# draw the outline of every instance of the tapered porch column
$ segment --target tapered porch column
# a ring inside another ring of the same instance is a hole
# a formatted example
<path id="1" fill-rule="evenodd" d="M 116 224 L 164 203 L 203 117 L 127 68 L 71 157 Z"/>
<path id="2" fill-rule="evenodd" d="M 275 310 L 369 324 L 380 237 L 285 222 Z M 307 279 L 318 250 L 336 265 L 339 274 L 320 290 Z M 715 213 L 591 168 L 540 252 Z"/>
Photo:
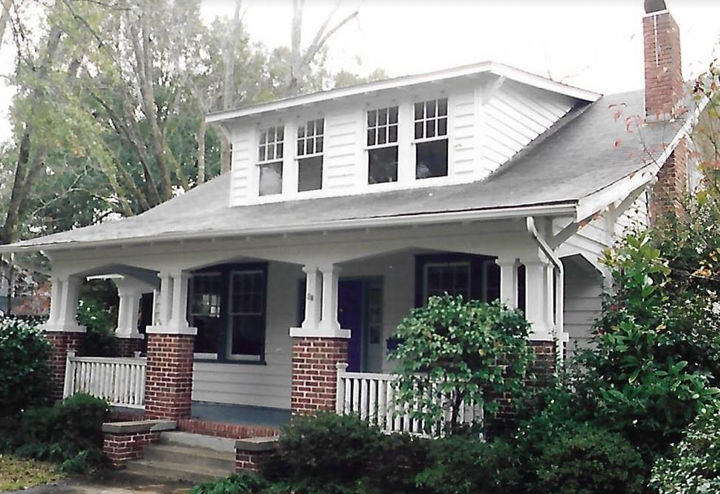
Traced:
<path id="1" fill-rule="evenodd" d="M 145 417 L 151 419 L 165 419 L 176 420 L 190 417 L 192 385 L 194 339 L 198 329 L 189 326 L 186 315 L 189 272 L 161 272 L 160 307 L 160 314 L 156 325 L 147 327 L 146 331 L 148 339 L 147 362 L 147 373 L 145 391 Z"/>
<path id="2" fill-rule="evenodd" d="M 515 309 L 518 305 L 518 259 L 513 257 L 499 257 L 495 262 L 500 268 L 500 299 L 508 308 Z"/>
<path id="3" fill-rule="evenodd" d="M 293 341 L 291 410 L 293 414 L 301 415 L 314 413 L 325 410 L 335 410 L 337 387 L 337 363 L 348 361 L 348 341 L 351 331 L 341 328 L 338 322 L 338 289 L 339 267 L 335 265 L 317 266 L 307 265 L 302 269 L 306 274 L 306 293 L 305 298 L 306 308 L 305 319 L 300 328 L 290 328 L 290 335 Z"/>
<path id="4" fill-rule="evenodd" d="M 132 357 L 140 348 L 144 335 L 140 334 L 138 327 L 138 319 L 142 294 L 153 291 L 154 287 L 150 285 L 131 278 L 114 278 L 113 281 L 117 288 L 119 298 L 118 319 L 115 334 L 118 345 L 118 353 L 120 357 Z"/>
<path id="5" fill-rule="evenodd" d="M 530 338 L 535 356 L 534 373 L 541 382 L 548 380 L 556 371 L 556 344 L 554 332 L 554 297 L 553 268 L 548 259 L 541 255 L 536 258 L 524 260 L 526 275 L 526 317 L 532 326 Z"/>
<path id="6" fill-rule="evenodd" d="M 63 398 L 67 357 L 68 352 L 80 352 L 84 342 L 85 327 L 78 325 L 76 318 L 80 287 L 83 279 L 76 276 L 54 276 L 52 280 L 51 308 L 48 322 L 42 327 L 47 339 L 51 344 L 53 348 L 50 360 L 50 372 L 51 394 L 52 398 L 58 400 Z"/>

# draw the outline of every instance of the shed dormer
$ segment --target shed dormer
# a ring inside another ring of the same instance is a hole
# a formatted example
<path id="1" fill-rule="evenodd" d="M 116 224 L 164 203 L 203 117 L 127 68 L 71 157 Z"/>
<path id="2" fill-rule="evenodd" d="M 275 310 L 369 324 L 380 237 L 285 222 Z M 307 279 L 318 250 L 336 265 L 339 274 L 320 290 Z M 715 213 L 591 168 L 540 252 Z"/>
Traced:
<path id="1" fill-rule="evenodd" d="M 485 179 L 574 108 L 597 100 L 599 95 L 494 63 L 483 63 L 439 72 L 372 83 L 276 101 L 247 108 L 212 114 L 206 120 L 222 124 L 231 140 L 233 149 L 230 205 L 241 205 L 357 194 L 479 181 Z"/>

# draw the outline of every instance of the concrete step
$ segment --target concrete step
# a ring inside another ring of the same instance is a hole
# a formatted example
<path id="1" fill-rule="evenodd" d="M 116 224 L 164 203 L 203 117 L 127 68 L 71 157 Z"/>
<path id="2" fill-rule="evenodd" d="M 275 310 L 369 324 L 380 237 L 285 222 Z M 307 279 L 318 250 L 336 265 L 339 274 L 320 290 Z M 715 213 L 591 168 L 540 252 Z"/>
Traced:
<path id="1" fill-rule="evenodd" d="M 196 463 L 189 464 L 183 463 L 175 463 L 155 461 L 144 459 L 128 463 L 127 468 L 128 473 L 157 478 L 163 478 L 175 481 L 185 481 L 196 483 L 227 477 L 233 470 L 210 468 L 204 468 Z"/>
<path id="2" fill-rule="evenodd" d="M 203 468 L 222 470 L 232 473 L 234 466 L 235 458 L 234 449 L 232 452 L 226 451 L 222 452 L 211 449 L 159 443 L 155 445 L 148 446 L 145 451 L 145 460 L 152 461 L 159 463 L 171 463 L 196 466 Z"/>
<path id="3" fill-rule="evenodd" d="M 160 444 L 165 445 L 177 446 L 193 448 L 200 448 L 223 453 L 231 453 L 234 455 L 236 439 L 223 438 L 185 432 L 180 432 L 174 431 L 172 432 L 163 432 L 160 437 Z"/>

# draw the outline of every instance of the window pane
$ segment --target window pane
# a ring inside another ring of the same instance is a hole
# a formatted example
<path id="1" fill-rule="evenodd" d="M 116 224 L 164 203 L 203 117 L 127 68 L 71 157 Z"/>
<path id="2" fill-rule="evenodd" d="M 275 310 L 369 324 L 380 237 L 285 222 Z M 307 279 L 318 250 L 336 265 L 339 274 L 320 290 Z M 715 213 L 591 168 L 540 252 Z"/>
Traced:
<path id="1" fill-rule="evenodd" d="M 276 158 L 275 157 L 274 154 L 275 150 L 273 145 L 272 145 L 268 147 L 267 154 L 267 158 L 268 160 L 272 160 Z"/>
<path id="2" fill-rule="evenodd" d="M 470 265 L 466 262 L 460 263 L 436 264 L 427 265 L 425 272 L 425 293 L 426 299 L 433 296 L 441 296 L 446 293 L 452 296 L 462 295 L 465 300 L 469 300 L 471 278 L 470 271 Z"/>
<path id="3" fill-rule="evenodd" d="M 324 119 L 318 119 L 320 120 L 316 120 L 316 134 L 319 135 L 323 135 L 324 133 Z"/>
<path id="4" fill-rule="evenodd" d="M 232 338 L 231 353 L 234 355 L 252 355 L 263 356 L 263 344 L 265 328 L 264 325 L 264 319 L 262 315 L 234 315 L 232 318 Z"/>
<path id="5" fill-rule="evenodd" d="M 419 179 L 435 177 L 447 176 L 448 168 L 448 143 L 447 139 L 430 142 L 420 143 L 416 144 L 416 178 Z"/>
<path id="6" fill-rule="evenodd" d="M 314 143 L 315 145 L 315 140 L 313 139 L 308 139 L 306 142 L 306 154 L 314 154 L 315 150 Z"/>
<path id="7" fill-rule="evenodd" d="M 435 121 L 433 120 L 428 120 L 426 123 L 426 137 L 428 138 L 435 137 Z"/>
<path id="8" fill-rule="evenodd" d="M 396 125 L 392 125 L 389 129 L 389 135 L 388 142 L 392 143 L 396 143 L 398 139 L 398 126 Z"/>
<path id="9" fill-rule="evenodd" d="M 378 124 L 382 126 L 387 125 L 388 113 L 387 109 L 380 109 L 378 115 Z"/>
<path id="10" fill-rule="evenodd" d="M 297 143 L 297 155 L 300 156 L 301 156 L 305 154 L 304 149 L 304 145 L 305 141 L 303 140 L 298 140 Z"/>
<path id="11" fill-rule="evenodd" d="M 376 138 L 375 133 L 376 135 L 376 130 L 374 129 L 368 129 L 368 133 L 367 144 L 369 146 L 374 146 L 376 143 Z"/>
<path id="12" fill-rule="evenodd" d="M 318 153 L 322 153 L 323 151 L 323 137 L 316 137 L 316 147 L 315 152 Z"/>
<path id="13" fill-rule="evenodd" d="M 279 143 L 278 143 L 276 148 L 277 158 L 280 159 L 283 157 L 284 147 L 283 143 L 281 142 Z"/>
<path id="14" fill-rule="evenodd" d="M 386 132 L 387 128 L 385 127 L 381 127 L 378 131 L 378 144 L 381 145 L 386 143 Z"/>
<path id="15" fill-rule="evenodd" d="M 313 121 L 309 121 L 307 124 L 307 131 L 306 135 L 309 137 L 314 136 L 315 134 L 315 122 Z"/>
<path id="16" fill-rule="evenodd" d="M 372 127 L 376 126 L 377 122 L 377 111 L 375 110 L 370 110 L 372 111 L 368 111 L 368 127 Z"/>
<path id="17" fill-rule="evenodd" d="M 259 161 L 265 161 L 266 151 L 266 150 L 265 146 L 261 146 L 259 149 Z"/>
<path id="18" fill-rule="evenodd" d="M 434 99 L 433 101 L 429 101 L 425 103 L 426 114 L 426 118 L 431 118 L 435 117 L 436 103 L 437 103 Z"/>
<path id="19" fill-rule="evenodd" d="M 301 139 L 305 137 L 305 128 L 304 126 L 300 126 L 299 128 L 298 126 L 298 138 L 302 138 Z"/>
<path id="20" fill-rule="evenodd" d="M 442 99 L 438 100 L 438 116 L 447 116 L 447 98 Z"/>
<path id="21" fill-rule="evenodd" d="M 277 130 L 277 141 L 283 141 L 284 139 L 284 127 L 279 127 Z"/>
<path id="22" fill-rule="evenodd" d="M 282 162 L 271 163 L 260 167 L 259 195 L 261 196 L 274 195 L 282 193 L 282 177 L 283 169 Z"/>
<path id="23" fill-rule="evenodd" d="M 216 275 L 197 275 L 190 279 L 190 299 L 188 321 L 190 325 L 197 328 L 197 334 L 195 338 L 194 349 L 195 353 L 208 353 L 213 354 L 218 352 L 219 344 L 219 335 L 221 330 L 220 319 L 222 280 L 220 274 Z"/>
<path id="24" fill-rule="evenodd" d="M 415 106 L 415 120 L 420 120 L 424 118 L 424 103 L 416 103 Z"/>
<path id="25" fill-rule="evenodd" d="M 417 122 L 415 125 L 415 137 L 416 139 L 420 139 L 424 137 L 424 132 L 423 134 L 424 126 L 422 122 Z"/>
<path id="26" fill-rule="evenodd" d="M 442 118 L 438 119 L 438 124 L 437 135 L 439 136 L 443 136 L 447 135 L 447 118 Z"/>
<path id="27" fill-rule="evenodd" d="M 395 146 L 378 149 L 372 149 L 368 151 L 369 161 L 369 171 L 368 184 L 392 182 L 397 181 L 398 157 L 398 147 Z"/>
<path id="28" fill-rule="evenodd" d="M 299 166 L 298 191 L 303 192 L 301 191 L 319 190 L 322 186 L 322 178 L 323 156 L 318 156 L 316 157 L 302 159 L 298 161 Z"/>
<path id="29" fill-rule="evenodd" d="M 390 116 L 389 123 L 392 124 L 397 124 L 398 122 L 398 108 L 397 106 L 395 107 L 391 107 L 390 110 Z"/>

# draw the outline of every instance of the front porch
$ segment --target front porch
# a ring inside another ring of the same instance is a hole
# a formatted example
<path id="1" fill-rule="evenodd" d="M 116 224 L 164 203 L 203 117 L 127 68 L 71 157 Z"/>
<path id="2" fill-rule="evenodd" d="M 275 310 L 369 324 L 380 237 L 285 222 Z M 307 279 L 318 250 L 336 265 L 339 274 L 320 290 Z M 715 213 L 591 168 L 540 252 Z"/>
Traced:
<path id="1" fill-rule="evenodd" d="M 146 417 L 191 420 L 195 415 L 205 421 L 274 427 L 291 415 L 324 410 L 357 413 L 389 429 L 410 431 L 418 428 L 402 418 L 402 411 L 392 409 L 384 383 L 391 379 L 394 366 L 388 355 L 397 343 L 391 338 L 399 322 L 430 296 L 446 292 L 487 301 L 498 298 L 524 310 L 533 327 L 532 339 L 542 348 L 553 347 L 560 358 L 568 338 L 563 323 L 566 308 L 580 292 L 593 288 L 599 296 L 600 287 L 595 268 L 569 248 L 563 253 L 562 272 L 556 265 L 558 254 L 547 255 L 522 222 L 511 220 L 272 237 L 249 237 L 242 240 L 189 241 L 172 246 L 145 245 L 88 252 L 67 252 L 53 258 L 54 277 L 52 315 L 45 330 L 70 342 L 56 347 L 64 358 L 54 368 L 62 379 L 65 395 L 80 391 L 67 383 L 74 364 L 67 354 L 83 331 L 74 320 L 79 286 L 87 277 L 110 276 L 119 288 L 120 304 L 117 335 L 130 342 L 147 338 L 146 368 L 135 377 L 127 370 L 134 359 L 123 359 L 95 380 L 105 379 L 106 391 L 90 390 L 96 394 L 134 388 L 133 401 L 124 404 L 144 410 Z M 137 327 L 139 301 L 144 292 L 153 294 L 152 322 L 144 335 Z M 337 364 L 348 364 L 346 372 L 367 374 L 368 380 L 359 379 L 355 389 L 340 377 Z M 572 330 L 579 334 L 590 330 L 588 325 L 573 323 Z"/>

